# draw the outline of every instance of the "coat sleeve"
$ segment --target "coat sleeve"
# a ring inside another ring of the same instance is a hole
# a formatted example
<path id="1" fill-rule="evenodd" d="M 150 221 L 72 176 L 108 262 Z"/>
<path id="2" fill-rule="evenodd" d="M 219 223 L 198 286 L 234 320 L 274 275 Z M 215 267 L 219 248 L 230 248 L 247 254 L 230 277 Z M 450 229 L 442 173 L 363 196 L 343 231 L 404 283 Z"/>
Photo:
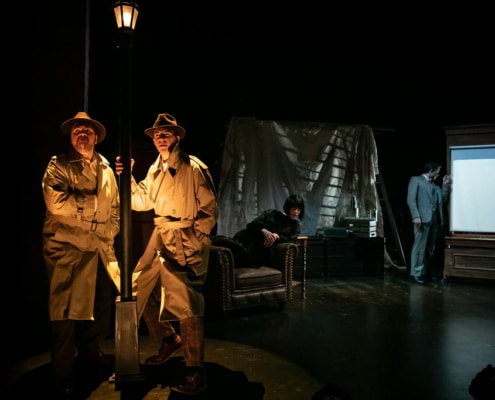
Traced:
<path id="1" fill-rule="evenodd" d="M 110 223 L 112 228 L 113 236 L 114 238 L 120 230 L 120 196 L 116 179 L 112 171 L 111 174 L 111 178 L 113 183 L 112 186 L 114 188 L 114 192 L 111 201 Z"/>
<path id="2" fill-rule="evenodd" d="M 217 200 L 214 189 L 212 189 L 212 180 L 204 174 L 209 171 L 202 171 L 201 168 L 195 168 L 195 176 L 196 198 L 198 206 L 198 211 L 196 219 L 194 223 L 194 229 L 199 240 L 202 240 L 204 236 L 209 236 L 211 232 L 216 224 L 218 216 L 217 213 Z"/>
<path id="3" fill-rule="evenodd" d="M 67 174 L 67 170 L 57 156 L 53 156 L 50 160 L 43 177 L 42 182 L 42 190 L 46 206 L 49 213 L 55 215 L 70 215 L 75 214 L 79 206 L 76 195 L 71 188 L 68 175 Z"/>
<path id="4" fill-rule="evenodd" d="M 409 181 L 407 195 L 407 204 L 409 208 L 411 215 L 412 219 L 419 218 L 420 214 L 418 207 L 418 199 L 419 183 L 417 177 L 411 177 Z"/>
<path id="5" fill-rule="evenodd" d="M 257 217 L 256 217 L 250 222 L 246 225 L 246 229 L 252 234 L 260 234 L 261 230 L 265 228 L 271 230 L 269 226 L 270 225 L 269 221 L 271 213 L 275 210 L 273 210 L 269 209 L 264 211 Z"/>
<path id="6" fill-rule="evenodd" d="M 141 181 L 138 184 L 133 176 L 131 176 L 131 206 L 132 210 L 137 211 L 148 211 L 154 208 L 154 203 L 151 196 L 151 191 L 155 180 L 154 165 L 152 165 L 149 169 L 145 178 Z"/>
<path id="7" fill-rule="evenodd" d="M 448 183 L 443 183 L 442 186 L 442 202 L 445 206 L 449 200 L 450 196 L 451 185 Z"/>

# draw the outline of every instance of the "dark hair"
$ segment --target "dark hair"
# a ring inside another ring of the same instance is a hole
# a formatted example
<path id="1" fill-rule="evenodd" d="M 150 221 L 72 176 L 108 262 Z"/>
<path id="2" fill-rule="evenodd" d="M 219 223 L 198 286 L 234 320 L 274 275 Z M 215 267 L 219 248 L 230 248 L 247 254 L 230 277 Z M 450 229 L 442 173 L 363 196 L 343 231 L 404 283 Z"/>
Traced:
<path id="1" fill-rule="evenodd" d="M 424 163 L 423 169 L 423 173 L 427 173 L 427 172 L 436 170 L 439 167 L 441 167 L 441 165 L 439 162 L 435 161 L 428 161 Z"/>
<path id="2" fill-rule="evenodd" d="M 285 200 L 284 204 L 283 209 L 286 214 L 289 215 L 290 213 L 291 208 L 296 207 L 300 209 L 299 219 L 302 219 L 304 216 L 304 200 L 301 196 L 297 195 L 291 195 Z"/>
<path id="3" fill-rule="evenodd" d="M 495 394 L 495 367 L 489 364 L 479 372 L 477 374 L 472 380 L 468 390 L 475 400 L 486 400 L 493 399 Z"/>

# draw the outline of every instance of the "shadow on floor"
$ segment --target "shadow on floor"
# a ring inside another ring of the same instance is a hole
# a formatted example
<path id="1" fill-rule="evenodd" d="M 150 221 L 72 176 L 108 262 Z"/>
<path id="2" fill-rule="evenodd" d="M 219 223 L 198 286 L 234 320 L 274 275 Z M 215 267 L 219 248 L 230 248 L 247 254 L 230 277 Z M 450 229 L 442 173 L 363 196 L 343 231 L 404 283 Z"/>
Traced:
<path id="1" fill-rule="evenodd" d="M 329 383 L 343 389 L 352 400 L 388 399 L 493 400 L 494 387 L 495 333 L 493 306 L 495 302 L 495 282 L 449 280 L 445 282 L 433 281 L 423 285 L 413 284 L 407 274 L 398 271 L 379 277 L 351 277 L 313 278 L 308 280 L 307 299 L 302 299 L 296 294 L 284 309 L 254 309 L 227 315 L 217 319 L 206 318 L 205 358 L 210 387 L 198 399 L 215 398 L 266 400 L 324 400 L 313 396 Z M 142 369 L 143 382 L 123 388 L 107 381 L 112 371 L 79 371 L 81 399 L 96 400 L 131 400 L 178 399 L 187 397 L 170 393 L 169 384 L 181 363 L 173 358 L 169 363 L 157 369 Z M 0 393 L 1 399 L 48 398 L 49 352 L 43 352 L 9 366 L 12 378 L 8 397 Z M 155 353 L 159 345 L 144 333 L 138 338 L 141 361 Z M 109 355 L 115 351 L 113 337 L 103 343 L 102 350 Z M 17 349 L 16 342 L 9 342 L 5 349 Z"/>
<path id="2" fill-rule="evenodd" d="M 183 366 L 183 357 L 174 357 L 161 366 L 142 366 L 142 381 L 129 383 L 122 382 L 115 384 L 109 382 L 109 378 L 113 372 L 113 366 L 105 368 L 86 368 L 77 361 L 75 366 L 76 378 L 75 386 L 76 390 L 74 400 L 93 399 L 104 399 L 117 398 L 129 400 L 156 399 L 184 399 L 192 397 L 172 392 L 167 388 L 179 380 Z M 233 371 L 216 363 L 205 363 L 208 380 L 208 387 L 206 391 L 194 397 L 196 399 L 221 399 L 262 400 L 265 392 L 264 386 L 257 382 L 250 382 L 243 372 Z M 50 388 L 50 364 L 45 364 L 23 375 L 9 389 L 5 400 L 25 398 L 43 398 L 52 399 Z"/>

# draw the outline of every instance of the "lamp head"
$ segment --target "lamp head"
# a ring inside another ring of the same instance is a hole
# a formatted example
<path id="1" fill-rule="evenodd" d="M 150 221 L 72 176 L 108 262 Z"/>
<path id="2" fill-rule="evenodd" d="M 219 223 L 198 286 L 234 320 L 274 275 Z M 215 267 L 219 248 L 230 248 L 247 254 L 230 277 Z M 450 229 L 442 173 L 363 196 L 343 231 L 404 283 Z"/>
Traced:
<path id="1" fill-rule="evenodd" d="M 133 1 L 124 1 L 120 0 L 114 4 L 114 12 L 118 28 L 123 30 L 127 30 L 134 31 L 136 25 L 137 19 L 139 12 L 139 6 Z"/>

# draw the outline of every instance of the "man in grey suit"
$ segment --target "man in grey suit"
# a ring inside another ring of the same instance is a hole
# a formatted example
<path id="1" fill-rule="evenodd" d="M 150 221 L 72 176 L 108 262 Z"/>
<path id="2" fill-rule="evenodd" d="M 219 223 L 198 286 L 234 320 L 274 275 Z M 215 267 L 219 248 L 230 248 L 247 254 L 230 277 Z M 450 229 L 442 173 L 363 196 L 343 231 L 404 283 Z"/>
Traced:
<path id="1" fill-rule="evenodd" d="M 451 176 L 445 175 L 442 180 L 442 188 L 434 182 L 440 174 L 441 166 L 438 162 L 433 161 L 429 161 L 424 164 L 423 173 L 420 175 L 411 177 L 408 185 L 407 202 L 412 218 L 414 229 L 414 240 L 411 253 L 411 259 L 410 274 L 415 283 L 424 284 L 426 280 L 431 273 L 431 261 L 435 252 L 435 246 L 439 237 L 440 230 L 443 225 L 443 207 L 448 200 L 450 192 L 451 182 Z"/>

